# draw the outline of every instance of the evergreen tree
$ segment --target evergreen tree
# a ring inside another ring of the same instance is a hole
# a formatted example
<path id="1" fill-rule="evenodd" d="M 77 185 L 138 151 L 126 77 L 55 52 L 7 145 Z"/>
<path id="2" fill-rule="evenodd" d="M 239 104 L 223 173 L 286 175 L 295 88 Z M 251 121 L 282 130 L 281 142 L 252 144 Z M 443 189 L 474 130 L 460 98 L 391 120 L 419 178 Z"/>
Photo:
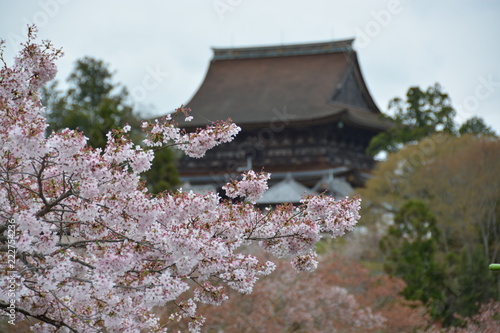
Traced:
<path id="1" fill-rule="evenodd" d="M 401 278 L 406 282 L 406 286 L 401 293 L 407 300 L 418 300 L 429 307 L 431 316 L 435 318 L 442 316 L 441 305 L 445 297 L 443 292 L 444 282 L 444 273 L 443 268 L 436 259 L 436 254 L 439 237 L 439 231 L 436 224 L 436 219 L 424 202 L 416 200 L 408 200 L 400 209 L 394 219 L 394 224 L 389 228 L 388 233 L 380 242 L 381 249 L 387 253 L 385 268 L 387 273 Z"/>
<path id="2" fill-rule="evenodd" d="M 460 135 L 471 134 L 475 135 L 480 134 L 487 135 L 496 136 L 496 134 L 494 130 L 489 126 L 485 123 L 483 119 L 479 117 L 473 117 L 469 119 L 463 124 L 462 124 L 458 131 Z"/>
<path id="3" fill-rule="evenodd" d="M 42 89 L 43 102 L 47 109 L 47 117 L 49 125 L 49 132 L 56 131 L 64 128 L 77 129 L 85 133 L 89 140 L 90 145 L 96 148 L 104 148 L 106 144 L 106 135 L 110 130 L 120 128 L 128 124 L 132 127 L 130 135 L 134 142 L 139 143 L 143 137 L 140 127 L 141 120 L 139 114 L 133 110 L 133 106 L 129 99 L 127 89 L 120 84 L 113 82 L 113 74 L 105 62 L 89 57 L 84 57 L 76 62 L 75 67 L 68 79 L 69 88 L 66 92 L 59 90 L 57 80 Z M 175 163 L 175 155 L 173 151 L 167 148 L 156 152 L 156 157 L 150 170 L 144 176 L 150 188 L 155 194 L 179 185 L 178 173 Z"/>
<path id="4" fill-rule="evenodd" d="M 127 89 L 118 84 L 112 82 L 112 73 L 103 61 L 88 57 L 76 61 L 75 67 L 68 79 L 69 89 L 65 92 L 57 91 L 57 82 L 44 89 L 44 102 L 47 103 L 49 128 L 56 131 L 66 127 L 83 131 L 88 138 L 90 146 L 104 148 L 106 141 L 106 134 L 111 130 L 128 124 L 133 128 L 132 137 L 138 137 L 140 120 L 138 115 L 133 112 L 133 107 L 128 101 Z"/>
<path id="5" fill-rule="evenodd" d="M 384 116 L 393 122 L 394 126 L 387 131 L 379 134 L 372 139 L 367 150 L 368 154 L 375 155 L 381 151 L 394 152 L 400 149 L 403 144 L 410 142 L 414 142 L 438 132 L 454 133 L 455 129 L 455 125 L 453 118 L 456 113 L 451 105 L 451 101 L 447 93 L 443 92 L 440 85 L 437 83 L 423 92 L 419 87 L 413 87 L 409 88 L 404 101 L 398 97 L 390 101 L 389 106 L 389 110 L 395 110 L 395 116 Z"/>
<path id="6" fill-rule="evenodd" d="M 408 284 L 405 297 L 431 301 L 426 304 L 435 318 L 441 318 L 444 325 L 453 325 L 461 323 L 454 315 L 471 316 L 479 310 L 480 305 L 499 298 L 500 275 L 487 270 L 490 262 L 499 262 L 500 246 L 500 225 L 497 220 L 500 213 L 499 195 L 500 175 L 497 170 L 500 163 L 499 138 L 470 135 L 455 136 L 438 134 L 411 145 L 407 145 L 397 152 L 389 155 L 386 161 L 378 165 L 362 194 L 364 200 L 372 205 L 372 209 L 364 212 L 364 220 L 372 218 L 374 227 L 381 224 L 376 211 L 397 213 L 394 225 L 390 226 L 387 236 L 382 240 L 381 245 L 387 261 L 386 270 L 394 275 L 402 277 Z M 433 225 L 432 219 L 424 214 L 408 214 L 408 200 L 424 202 L 435 217 L 435 227 L 439 232 L 429 232 L 433 239 L 414 235 L 426 235 L 425 230 Z M 422 221 L 421 231 L 411 220 Z M 432 272 L 439 272 L 436 276 L 428 275 Z"/>
<path id="7" fill-rule="evenodd" d="M 389 110 L 395 110 L 394 116 L 386 115 L 383 117 L 393 122 L 393 127 L 388 130 L 373 137 L 367 149 L 367 153 L 371 155 L 375 155 L 380 152 L 395 152 L 402 148 L 404 144 L 417 142 L 436 133 L 443 133 L 455 135 L 475 134 L 496 135 L 494 131 L 491 127 L 487 126 L 482 118 L 475 116 L 469 119 L 456 131 L 457 125 L 454 120 L 456 112 L 451 105 L 451 100 L 446 92 L 443 91 L 441 85 L 437 84 L 428 88 L 424 91 L 417 87 L 410 87 L 406 95 L 406 100 L 396 97 L 389 102 Z"/>

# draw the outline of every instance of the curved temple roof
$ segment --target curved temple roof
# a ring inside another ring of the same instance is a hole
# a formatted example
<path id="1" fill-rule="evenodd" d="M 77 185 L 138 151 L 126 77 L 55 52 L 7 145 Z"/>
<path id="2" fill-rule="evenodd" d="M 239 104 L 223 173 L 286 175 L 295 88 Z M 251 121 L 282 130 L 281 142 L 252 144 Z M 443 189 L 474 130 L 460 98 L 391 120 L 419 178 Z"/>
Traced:
<path id="1" fill-rule="evenodd" d="M 193 122 L 189 123 L 181 122 L 179 125 L 188 127 L 201 126 L 219 120 L 231 119 L 237 124 L 243 127 L 269 125 L 276 121 L 292 125 L 307 122 L 321 122 L 334 118 L 350 122 L 354 125 L 381 131 L 390 126 L 379 118 L 380 112 L 370 95 L 362 76 L 356 54 L 352 47 L 353 39 L 333 42 L 264 47 L 214 49 L 214 55 L 204 81 L 195 95 L 186 106 L 192 109 Z"/>

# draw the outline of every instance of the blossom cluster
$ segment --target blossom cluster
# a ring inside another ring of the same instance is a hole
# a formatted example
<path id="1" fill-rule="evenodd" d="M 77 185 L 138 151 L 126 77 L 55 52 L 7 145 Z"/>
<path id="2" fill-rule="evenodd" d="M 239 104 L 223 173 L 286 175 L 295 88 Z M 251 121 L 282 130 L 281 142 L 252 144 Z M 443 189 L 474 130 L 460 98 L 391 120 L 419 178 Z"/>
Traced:
<path id="1" fill-rule="evenodd" d="M 226 184 L 223 188 L 225 190 L 228 197 L 233 198 L 242 197 L 251 202 L 254 203 L 259 200 L 268 188 L 267 184 L 267 180 L 270 178 L 270 174 L 262 172 L 260 174 L 256 174 L 253 170 L 248 170 L 248 172 L 244 175 L 242 180 Z"/>
<path id="2" fill-rule="evenodd" d="M 109 132 L 105 149 L 95 149 L 87 145 L 87 138 L 80 132 L 67 129 L 45 136 L 46 124 L 38 88 L 55 75 L 54 59 L 60 54 L 49 44 L 37 45 L 30 39 L 12 67 L 4 66 L 0 71 L 0 206 L 2 236 L 7 234 L 6 220 L 16 220 L 19 228 L 16 235 L 18 284 L 16 304 L 22 317 L 30 317 L 40 320 L 32 329 L 37 332 L 92 332 L 103 330 L 110 332 L 166 332 L 167 328 L 152 311 L 154 306 L 175 305 L 179 311 L 169 319 L 192 318 L 191 331 L 199 331 L 204 319 L 196 313 L 197 303 L 222 304 L 227 298 L 227 287 L 242 293 L 250 293 L 257 280 L 273 271 L 276 266 L 271 262 L 264 262 L 242 250 L 252 242 L 260 244 L 265 250 L 282 257 L 290 257 L 299 271 L 315 269 L 314 245 L 325 233 L 337 237 L 352 228 L 358 219 L 359 199 L 334 200 L 325 196 L 305 198 L 300 206 L 285 205 L 264 212 L 252 204 L 265 192 L 268 175 L 248 171 L 241 179 L 225 186 L 230 197 L 244 196 L 249 200 L 242 202 L 223 201 L 216 193 L 166 192 L 153 197 L 140 180 L 140 173 L 149 169 L 154 155 L 150 147 L 177 145 L 191 156 L 198 157 L 217 144 L 230 141 L 240 129 L 231 122 L 221 122 L 194 133 L 186 133 L 177 127 L 171 118 L 142 125 L 147 135 L 146 148 L 133 144 L 128 136 L 129 127 Z M 0 271 L 0 309 L 7 311 L 9 299 L 6 293 L 8 272 Z M 2 260 L 7 259 L 6 238 L 2 237 L 0 242 Z"/>
<path id="3" fill-rule="evenodd" d="M 199 129 L 193 133 L 187 133 L 179 128 L 174 121 L 174 118 L 169 114 L 160 120 L 156 119 L 154 124 L 143 121 L 142 127 L 147 131 L 149 138 L 145 140 L 145 144 L 150 147 L 159 147 L 171 144 L 182 150 L 190 157 L 199 158 L 204 156 L 206 151 L 222 143 L 226 143 L 232 141 L 234 137 L 241 129 L 229 120 L 225 122 L 216 122 L 211 125 L 207 125 L 205 129 Z M 190 121 L 193 116 L 188 116 L 185 121 Z"/>

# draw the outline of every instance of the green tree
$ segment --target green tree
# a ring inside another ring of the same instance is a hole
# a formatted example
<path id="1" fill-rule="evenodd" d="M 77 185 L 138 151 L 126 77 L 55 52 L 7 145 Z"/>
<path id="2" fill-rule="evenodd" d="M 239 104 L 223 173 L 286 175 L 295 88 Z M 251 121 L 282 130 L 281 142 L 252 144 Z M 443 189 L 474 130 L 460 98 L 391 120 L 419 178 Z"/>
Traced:
<path id="1" fill-rule="evenodd" d="M 424 91 L 417 87 L 410 87 L 406 95 L 406 100 L 396 97 L 389 102 L 389 109 L 394 111 L 394 116 L 386 115 L 383 117 L 393 122 L 393 127 L 388 130 L 373 137 L 367 149 L 367 153 L 371 155 L 375 155 L 380 152 L 397 152 L 405 143 L 417 142 L 436 133 L 444 133 L 456 135 L 474 134 L 475 135 L 488 135 L 495 136 L 496 134 L 492 128 L 485 124 L 482 118 L 475 116 L 469 119 L 456 130 L 458 126 L 454 120 L 456 113 L 451 105 L 451 101 L 447 93 L 445 93 L 437 82 L 435 85 L 428 88 Z"/>
<path id="2" fill-rule="evenodd" d="M 119 84 L 113 83 L 112 78 L 113 74 L 102 60 L 86 57 L 77 61 L 74 69 L 68 79 L 69 89 L 64 93 L 57 90 L 57 82 L 44 89 L 44 100 L 47 104 L 48 114 L 49 130 L 59 130 L 66 127 L 77 128 L 85 133 L 89 139 L 89 143 L 94 147 L 104 148 L 106 143 L 106 135 L 110 130 L 130 124 L 133 128 L 132 137 L 138 138 L 140 118 L 133 110 L 132 106 L 128 101 L 128 94 L 126 89 Z"/>
<path id="3" fill-rule="evenodd" d="M 407 145 L 397 152 L 388 155 L 387 160 L 379 164 L 364 189 L 360 191 L 365 202 L 380 212 L 398 212 L 408 200 L 420 200 L 427 204 L 430 210 L 436 217 L 436 225 L 441 236 L 435 253 L 437 262 L 444 268 L 445 278 L 443 289 L 445 298 L 441 306 L 446 325 L 456 323 L 453 313 L 468 316 L 478 310 L 478 303 L 488 302 L 489 298 L 500 299 L 500 275 L 487 271 L 488 263 L 500 261 L 500 225 L 497 220 L 500 213 L 500 154 L 500 139 L 492 136 L 463 135 L 459 137 L 440 133 L 429 137 L 415 144 Z M 365 210 L 364 219 L 369 218 L 371 212 Z M 373 223 L 379 223 L 374 213 Z"/>
<path id="4" fill-rule="evenodd" d="M 69 87 L 67 91 L 58 90 L 58 83 L 56 80 L 42 89 L 43 102 L 47 109 L 47 118 L 49 125 L 49 131 L 55 131 L 65 128 L 77 129 L 84 132 L 89 139 L 90 145 L 96 148 L 104 148 L 106 144 L 106 135 L 110 130 L 120 128 L 127 124 L 131 126 L 130 138 L 138 144 L 143 137 L 140 127 L 141 119 L 140 115 L 135 111 L 128 95 L 127 89 L 120 84 L 113 81 L 113 74 L 110 70 L 108 65 L 102 61 L 89 57 L 84 57 L 76 62 L 75 67 L 67 79 Z M 169 149 L 163 149 L 156 152 L 156 156 L 151 169 L 145 176 L 148 186 L 155 194 L 164 190 L 173 188 L 179 184 L 179 178 L 176 163 L 175 153 Z"/>
<path id="5" fill-rule="evenodd" d="M 471 134 L 476 135 L 480 134 L 496 136 L 495 132 L 491 127 L 486 124 L 482 118 L 476 116 L 469 119 L 463 124 L 461 126 L 458 131 L 460 135 Z"/>
<path id="6" fill-rule="evenodd" d="M 175 155 L 176 151 L 172 149 L 162 149 L 155 152 L 155 157 L 151 169 L 146 172 L 144 176 L 151 193 L 157 194 L 165 190 L 174 188 L 180 184 L 179 177 L 179 173 L 175 163 L 178 157 Z"/>
<path id="7" fill-rule="evenodd" d="M 413 87 L 409 88 L 404 101 L 399 97 L 395 98 L 389 102 L 389 110 L 395 110 L 394 116 L 385 115 L 385 117 L 393 122 L 394 126 L 387 131 L 379 134 L 372 139 L 367 150 L 368 154 L 375 155 L 381 151 L 394 152 L 401 148 L 403 144 L 410 142 L 414 142 L 438 132 L 453 133 L 455 130 L 455 124 L 453 119 L 456 113 L 451 105 L 451 101 L 447 93 L 443 92 L 440 85 L 438 83 L 428 88 L 424 91 L 417 87 Z"/>
<path id="8" fill-rule="evenodd" d="M 456 295 L 453 295 L 455 299 L 450 305 L 449 313 L 457 313 L 463 316 L 468 317 L 474 315 L 479 311 L 481 304 L 486 304 L 492 299 L 498 299 L 497 277 L 495 273 L 488 270 L 489 260 L 484 254 L 480 247 L 476 247 L 470 255 L 466 251 L 462 250 L 459 264 L 462 269 L 460 272 L 454 272 L 453 276 L 455 276 L 457 281 Z M 452 324 L 458 321 L 454 318 L 450 318 L 445 324 Z"/>
<path id="9" fill-rule="evenodd" d="M 381 240 L 380 246 L 386 254 L 385 271 L 391 275 L 399 277 L 406 281 L 406 286 L 401 293 L 407 300 L 418 300 L 429 307 L 431 316 L 438 319 L 442 314 L 442 304 L 445 297 L 443 292 L 445 279 L 443 267 L 439 264 L 436 258 L 439 236 L 439 231 L 437 227 L 435 217 L 424 202 L 417 200 L 409 200 L 403 205 L 395 216 L 393 225 L 389 227 L 388 234 Z"/>

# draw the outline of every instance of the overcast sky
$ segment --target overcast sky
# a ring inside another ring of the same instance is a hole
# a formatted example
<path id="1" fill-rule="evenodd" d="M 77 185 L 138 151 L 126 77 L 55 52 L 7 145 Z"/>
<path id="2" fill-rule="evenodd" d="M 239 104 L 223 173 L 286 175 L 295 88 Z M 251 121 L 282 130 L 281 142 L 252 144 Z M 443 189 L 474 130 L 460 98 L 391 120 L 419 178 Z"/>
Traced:
<path id="1" fill-rule="evenodd" d="M 386 112 L 389 99 L 398 96 L 403 96 L 411 85 L 426 88 L 438 81 L 448 93 L 458 113 L 459 122 L 476 115 L 483 118 L 500 134 L 500 1 L 421 0 L 355 1 L 310 0 L 306 1 L 238 0 L 174 1 L 86 0 L 0 0 L 0 37 L 7 41 L 6 59 L 11 59 L 25 33 L 27 22 L 39 25 L 39 38 L 52 40 L 55 45 L 63 48 L 65 55 L 58 63 L 59 70 L 58 79 L 64 81 L 72 69 L 75 61 L 86 55 L 104 60 L 116 72 L 115 79 L 126 86 L 143 109 L 154 115 L 160 115 L 188 102 L 202 82 L 212 56 L 211 47 L 239 47 L 319 42 L 356 37 L 355 47 L 367 85 L 380 109 Z"/>

